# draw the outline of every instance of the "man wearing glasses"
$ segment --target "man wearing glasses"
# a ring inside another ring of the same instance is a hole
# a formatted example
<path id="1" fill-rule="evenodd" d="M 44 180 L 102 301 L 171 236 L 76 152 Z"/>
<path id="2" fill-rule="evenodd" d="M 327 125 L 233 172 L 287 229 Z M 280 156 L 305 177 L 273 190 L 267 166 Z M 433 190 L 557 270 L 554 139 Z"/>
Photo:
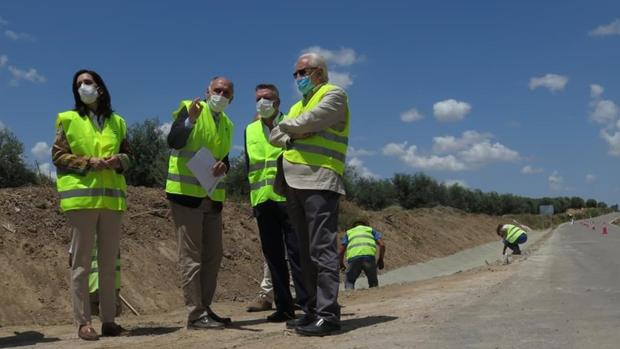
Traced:
<path id="1" fill-rule="evenodd" d="M 310 299 L 304 307 L 305 316 L 287 322 L 287 327 L 294 328 L 299 334 L 309 336 L 321 336 L 333 334 L 340 330 L 340 307 L 337 301 L 339 284 L 339 261 L 337 237 L 338 203 L 340 196 L 345 194 L 343 178 L 349 131 L 349 112 L 347 95 L 343 89 L 328 83 L 328 72 L 324 58 L 315 53 L 307 53 L 300 56 L 296 62 L 294 76 L 298 88 L 303 98 L 292 106 L 286 118 L 271 130 L 270 143 L 285 149 L 278 161 L 278 173 L 273 187 L 276 192 L 286 196 L 289 215 L 299 238 L 300 258 L 303 277 Z"/>

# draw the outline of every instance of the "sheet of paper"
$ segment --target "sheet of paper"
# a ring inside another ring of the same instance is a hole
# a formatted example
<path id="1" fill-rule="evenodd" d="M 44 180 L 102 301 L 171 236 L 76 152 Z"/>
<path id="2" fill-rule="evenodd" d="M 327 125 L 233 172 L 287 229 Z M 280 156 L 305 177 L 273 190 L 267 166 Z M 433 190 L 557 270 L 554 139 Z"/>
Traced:
<path id="1" fill-rule="evenodd" d="M 213 176 L 212 171 L 212 167 L 217 161 L 209 150 L 203 147 L 187 162 L 187 166 L 197 179 L 205 190 L 211 195 L 212 195 L 220 181 L 225 178 L 225 175 L 218 177 Z"/>

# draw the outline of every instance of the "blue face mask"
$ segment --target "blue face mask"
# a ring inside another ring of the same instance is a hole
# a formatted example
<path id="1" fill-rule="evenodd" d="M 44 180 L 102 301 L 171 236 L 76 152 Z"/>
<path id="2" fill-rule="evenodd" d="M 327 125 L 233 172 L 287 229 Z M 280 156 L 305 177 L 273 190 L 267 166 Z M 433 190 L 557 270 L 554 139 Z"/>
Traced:
<path id="1" fill-rule="evenodd" d="M 304 96 L 308 94 L 315 87 L 313 83 L 310 81 L 310 77 L 308 76 L 303 77 L 303 78 L 296 81 L 298 89 Z"/>

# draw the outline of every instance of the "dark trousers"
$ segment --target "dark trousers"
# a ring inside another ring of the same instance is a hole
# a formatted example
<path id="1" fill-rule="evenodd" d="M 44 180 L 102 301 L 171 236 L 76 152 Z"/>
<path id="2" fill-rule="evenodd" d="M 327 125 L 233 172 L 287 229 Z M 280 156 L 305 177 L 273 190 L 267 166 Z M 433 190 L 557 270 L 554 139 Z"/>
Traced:
<path id="1" fill-rule="evenodd" d="M 337 237 L 338 205 L 339 193 L 323 190 L 305 190 L 288 187 L 286 192 L 288 212 L 298 236 L 299 242 L 301 267 L 305 285 L 309 296 L 307 304 L 303 309 L 307 314 L 320 317 L 332 322 L 340 322 L 340 307 L 337 301 L 339 288 L 339 261 Z"/>
<path id="2" fill-rule="evenodd" d="M 347 261 L 348 267 L 346 272 L 345 289 L 354 289 L 355 283 L 357 279 L 363 270 L 367 278 L 369 288 L 376 287 L 378 286 L 377 268 L 376 262 L 374 256 L 364 257 L 354 258 Z"/>
<path id="3" fill-rule="evenodd" d="M 276 306 L 276 310 L 284 312 L 294 312 L 293 301 L 289 287 L 289 271 L 286 260 L 287 253 L 290 266 L 298 304 L 303 307 L 309 296 L 302 281 L 302 272 L 300 262 L 298 241 L 297 236 L 289 220 L 285 202 L 284 203 L 269 200 L 254 207 L 254 213 L 256 217 L 259 229 L 262 251 L 272 276 L 274 299 Z"/>

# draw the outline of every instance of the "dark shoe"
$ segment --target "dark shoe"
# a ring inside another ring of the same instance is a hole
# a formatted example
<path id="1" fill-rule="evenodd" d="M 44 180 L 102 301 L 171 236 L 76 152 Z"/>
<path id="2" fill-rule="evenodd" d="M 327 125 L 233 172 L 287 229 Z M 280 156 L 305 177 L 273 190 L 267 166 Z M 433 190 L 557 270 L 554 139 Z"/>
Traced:
<path id="1" fill-rule="evenodd" d="M 222 317 L 218 316 L 215 312 L 212 311 L 210 307 L 207 308 L 207 313 L 210 318 L 217 322 L 223 323 L 223 324 L 227 325 L 231 323 L 232 323 L 232 319 L 229 317 Z"/>
<path id="2" fill-rule="evenodd" d="M 111 323 L 103 323 L 102 326 L 101 330 L 102 336 L 116 337 L 121 335 L 121 334 L 126 331 L 119 325 L 113 322 L 109 322 Z"/>
<path id="3" fill-rule="evenodd" d="M 246 311 L 249 312 L 257 312 L 271 310 L 272 308 L 272 302 L 270 301 L 264 296 L 259 295 L 254 301 L 247 306 Z"/>
<path id="4" fill-rule="evenodd" d="M 187 327 L 189 329 L 222 329 L 225 327 L 224 323 L 216 321 L 208 315 L 206 315 L 188 324 Z"/>
<path id="5" fill-rule="evenodd" d="M 84 340 L 91 341 L 99 340 L 99 336 L 91 325 L 81 325 L 78 330 L 78 337 Z"/>
<path id="6" fill-rule="evenodd" d="M 315 322 L 305 326 L 301 326 L 296 328 L 296 332 L 301 335 L 306 336 L 325 336 L 335 334 L 341 330 L 340 324 L 328 321 L 322 318 L 318 318 Z"/>
<path id="7" fill-rule="evenodd" d="M 286 321 L 286 328 L 290 329 L 294 329 L 298 327 L 301 327 L 306 326 L 313 323 L 316 319 L 316 317 L 312 315 L 306 314 L 303 315 L 303 316 L 297 319 Z"/>
<path id="8" fill-rule="evenodd" d="M 287 312 L 277 311 L 266 317 L 268 322 L 275 322 L 277 323 L 291 320 L 295 320 L 295 317 L 293 312 Z"/>

